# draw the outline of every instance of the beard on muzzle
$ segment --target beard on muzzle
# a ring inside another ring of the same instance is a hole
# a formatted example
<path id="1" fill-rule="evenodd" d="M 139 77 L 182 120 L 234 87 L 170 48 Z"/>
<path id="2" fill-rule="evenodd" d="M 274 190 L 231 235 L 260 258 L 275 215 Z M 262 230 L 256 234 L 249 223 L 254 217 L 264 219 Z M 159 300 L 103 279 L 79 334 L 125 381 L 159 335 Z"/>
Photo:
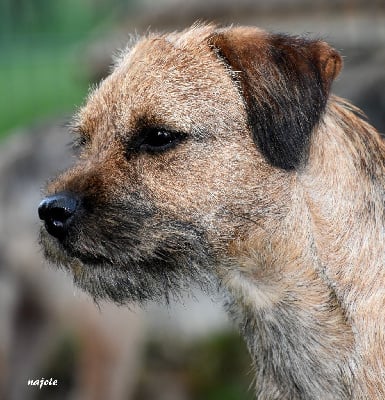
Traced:
<path id="1" fill-rule="evenodd" d="M 52 237 L 42 228 L 40 238 L 44 254 L 51 262 L 71 271 L 75 284 L 92 295 L 95 300 L 108 299 L 120 304 L 127 303 L 143 303 L 149 301 L 169 302 L 170 297 L 179 297 L 181 293 L 197 285 L 205 289 L 213 286 L 212 268 L 214 256 L 201 229 L 192 223 L 182 222 L 159 216 L 154 210 L 143 206 L 139 207 L 137 202 L 136 208 L 114 204 L 93 207 L 92 212 L 84 213 L 75 219 L 66 236 L 60 241 Z"/>

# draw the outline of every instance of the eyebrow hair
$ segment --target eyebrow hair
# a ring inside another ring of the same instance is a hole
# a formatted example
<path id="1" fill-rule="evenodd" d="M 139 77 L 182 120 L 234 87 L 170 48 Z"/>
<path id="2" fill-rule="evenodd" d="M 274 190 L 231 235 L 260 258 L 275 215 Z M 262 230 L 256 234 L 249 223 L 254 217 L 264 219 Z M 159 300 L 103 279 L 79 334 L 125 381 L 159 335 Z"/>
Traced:
<path id="1" fill-rule="evenodd" d="M 66 124 L 66 127 L 71 134 L 83 134 L 85 131 L 80 116 L 80 109 L 78 109 Z"/>
<path id="2" fill-rule="evenodd" d="M 200 126 L 182 127 L 175 124 L 171 124 L 164 120 L 160 117 L 156 115 L 142 115 L 137 117 L 131 130 L 132 134 L 133 134 L 153 129 L 166 130 L 174 132 L 179 132 L 187 135 L 197 141 L 200 141 L 206 139 L 211 136 L 207 128 Z"/>
<path id="3" fill-rule="evenodd" d="M 67 128 L 69 132 L 72 136 L 79 137 L 87 140 L 90 139 L 90 135 L 87 129 L 85 129 L 83 125 L 75 121 L 71 121 L 67 124 Z"/>

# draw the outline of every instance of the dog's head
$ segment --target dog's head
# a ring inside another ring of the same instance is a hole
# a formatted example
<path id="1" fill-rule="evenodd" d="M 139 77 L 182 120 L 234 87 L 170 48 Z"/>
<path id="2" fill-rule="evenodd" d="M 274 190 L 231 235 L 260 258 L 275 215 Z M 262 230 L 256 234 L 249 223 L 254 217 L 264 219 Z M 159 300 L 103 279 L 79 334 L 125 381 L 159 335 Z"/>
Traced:
<path id="1" fill-rule="evenodd" d="M 312 132 L 322 118 L 332 81 L 341 68 L 341 57 L 324 42 L 272 34 L 253 28 L 216 29 L 212 26 L 203 26 L 167 35 L 150 35 L 122 54 L 111 75 L 94 90 L 76 117 L 74 127 L 80 152 L 77 164 L 48 185 L 47 196 L 39 206 L 39 213 L 46 226 L 41 231 L 41 240 L 45 254 L 49 260 L 73 269 L 76 282 L 97 297 L 108 297 L 118 302 L 157 299 L 193 281 L 202 280 L 202 272 L 210 274 L 230 254 L 233 242 L 247 236 L 254 226 L 285 213 L 293 174 L 305 166 Z"/>

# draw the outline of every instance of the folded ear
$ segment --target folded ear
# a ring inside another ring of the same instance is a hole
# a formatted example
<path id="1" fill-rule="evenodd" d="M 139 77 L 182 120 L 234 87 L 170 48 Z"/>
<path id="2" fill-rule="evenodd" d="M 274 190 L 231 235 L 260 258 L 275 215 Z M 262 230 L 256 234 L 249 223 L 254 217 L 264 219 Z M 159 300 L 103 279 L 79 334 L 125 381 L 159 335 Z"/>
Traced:
<path id="1" fill-rule="evenodd" d="M 231 75 L 240 89 L 244 99 L 247 113 L 254 140 L 261 152 L 272 165 L 288 170 L 297 168 L 305 163 L 308 155 L 311 133 L 320 120 L 324 111 L 332 82 L 341 70 L 342 62 L 340 55 L 325 42 L 278 34 L 269 34 L 256 28 L 240 28 L 217 30 L 209 39 L 209 43 L 218 56 L 231 70 Z"/>

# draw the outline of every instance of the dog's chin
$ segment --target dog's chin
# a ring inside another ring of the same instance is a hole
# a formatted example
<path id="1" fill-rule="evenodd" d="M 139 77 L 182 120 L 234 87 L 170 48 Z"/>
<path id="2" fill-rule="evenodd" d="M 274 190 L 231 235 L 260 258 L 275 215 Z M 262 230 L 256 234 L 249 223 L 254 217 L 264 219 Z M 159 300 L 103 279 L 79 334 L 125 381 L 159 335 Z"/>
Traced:
<path id="1" fill-rule="evenodd" d="M 128 248 L 124 254 L 116 253 L 108 258 L 83 251 L 79 252 L 65 246 L 42 229 L 40 233 L 40 242 L 45 258 L 50 262 L 70 272 L 76 286 L 87 292 L 97 301 L 105 299 L 120 304 L 126 304 L 131 303 L 142 304 L 153 301 L 169 304 L 170 298 L 179 298 L 184 291 L 191 291 L 191 287 L 198 286 L 205 291 L 213 286 L 213 279 L 210 269 L 210 258 L 207 253 L 203 260 L 195 255 L 183 255 L 164 252 L 160 255 L 155 253 L 144 257 L 137 257 L 137 261 L 126 255 L 131 253 Z M 137 249 L 133 249 L 133 253 L 137 253 Z"/>

